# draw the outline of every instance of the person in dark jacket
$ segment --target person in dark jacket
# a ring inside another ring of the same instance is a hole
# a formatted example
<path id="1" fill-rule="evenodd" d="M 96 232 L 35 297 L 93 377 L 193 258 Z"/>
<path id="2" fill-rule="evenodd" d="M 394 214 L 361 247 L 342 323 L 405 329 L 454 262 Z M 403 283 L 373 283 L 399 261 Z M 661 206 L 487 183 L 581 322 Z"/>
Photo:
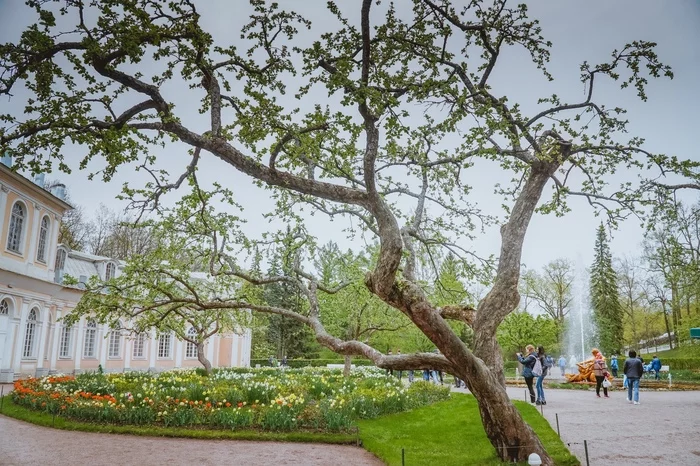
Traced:
<path id="1" fill-rule="evenodd" d="M 532 371 L 538 358 L 535 353 L 535 347 L 532 345 L 526 345 L 527 356 L 523 357 L 521 353 L 516 353 L 518 360 L 523 366 L 522 374 L 529 391 L 531 403 L 535 403 L 536 399 L 535 393 L 533 387 L 533 380 L 535 376 Z"/>
<path id="2" fill-rule="evenodd" d="M 625 362 L 623 372 L 627 378 L 628 388 L 628 392 L 627 401 L 636 405 L 639 405 L 639 383 L 643 373 L 643 366 L 635 351 L 632 349 L 629 353 L 629 357 Z"/>

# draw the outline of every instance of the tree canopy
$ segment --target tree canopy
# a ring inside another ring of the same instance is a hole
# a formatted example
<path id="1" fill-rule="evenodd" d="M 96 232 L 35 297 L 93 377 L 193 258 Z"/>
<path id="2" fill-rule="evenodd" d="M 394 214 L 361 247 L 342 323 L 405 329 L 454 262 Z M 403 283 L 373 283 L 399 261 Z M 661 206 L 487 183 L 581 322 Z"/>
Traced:
<path id="1" fill-rule="evenodd" d="M 580 63 L 580 80 L 586 91 L 581 101 L 566 102 L 556 95 L 533 97 L 529 111 L 491 87 L 491 77 L 500 72 L 516 78 L 519 73 L 496 66 L 508 49 L 525 52 L 545 79 L 553 79 L 547 68 L 552 46 L 525 5 L 508 5 L 505 0 L 463 2 L 412 0 L 410 9 L 386 2 L 328 2 L 326 21 L 312 23 L 300 14 L 260 0 L 254 0 L 235 41 L 223 43 L 205 28 L 199 4 L 191 0 L 123 0 L 51 2 L 29 0 L 38 20 L 15 42 L 0 45 L 0 96 L 23 91 L 23 111 L 1 114 L 0 151 L 11 151 L 20 167 L 36 171 L 71 170 L 66 151 L 81 153 L 80 168 L 100 160 L 99 176 L 108 182 L 118 171 L 134 167 L 153 176 L 147 186 L 125 186 L 123 195 L 142 211 L 161 211 L 163 196 L 191 182 L 202 157 L 218 157 L 230 171 L 222 173 L 218 182 L 233 190 L 232 173 L 243 174 L 268 189 L 275 202 L 274 217 L 304 230 L 304 212 L 346 219 L 349 232 L 379 241 L 379 250 L 364 279 L 368 291 L 403 314 L 442 352 L 387 356 L 363 341 L 345 340 L 329 333 L 323 325 L 318 292 L 336 292 L 303 267 L 312 255 L 314 240 L 302 234 L 288 276 L 255 277 L 243 271 L 242 260 L 257 246 L 283 244 L 268 238 L 242 238 L 235 215 L 227 214 L 225 223 L 211 221 L 198 237 L 206 247 L 210 276 L 234 276 L 260 286 L 282 281 L 296 285 L 306 300 L 303 312 L 231 299 L 225 305 L 291 317 L 311 327 L 320 343 L 342 354 L 364 355 L 382 368 L 437 368 L 460 376 L 477 399 L 487 434 L 503 459 L 523 460 L 535 450 L 548 465 L 552 461 L 506 395 L 496 328 L 519 304 L 518 284 L 525 233 L 534 212 L 566 214 L 570 196 L 582 196 L 614 222 L 683 186 L 698 186 L 697 163 L 644 150 L 642 137 L 628 137 L 625 109 L 599 102 L 595 85 L 607 79 L 645 99 L 648 79 L 673 76 L 671 69 L 658 59 L 654 43 L 641 40 L 619 45 L 605 63 Z M 415 276 L 419 250 L 449 250 L 475 278 L 486 264 L 468 244 L 482 227 L 500 221 L 501 247 L 491 289 L 477 306 L 435 306 Z M 495 188 L 503 197 L 504 219 L 482 211 L 468 181 L 481 162 L 502 168 L 503 182 Z M 173 175 L 168 151 L 153 151 L 158 146 L 177 149 L 189 147 L 189 162 Z M 461 320 L 474 329 L 473 351 L 468 348 L 446 320 Z M 180 96 L 197 103 L 206 120 L 181 110 Z M 615 187 L 608 175 L 623 168 L 630 177 Z M 664 185 L 663 175 L 684 177 L 682 185 Z M 283 96 L 295 97 L 295 104 L 280 104 Z"/>

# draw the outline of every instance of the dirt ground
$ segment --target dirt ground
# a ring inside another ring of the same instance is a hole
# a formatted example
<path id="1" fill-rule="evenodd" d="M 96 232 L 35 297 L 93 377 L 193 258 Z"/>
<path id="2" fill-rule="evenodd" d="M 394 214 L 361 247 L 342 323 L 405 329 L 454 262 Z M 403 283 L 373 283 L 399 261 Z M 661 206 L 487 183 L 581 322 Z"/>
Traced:
<path id="1" fill-rule="evenodd" d="M 376 457 L 359 447 L 336 445 L 268 442 L 156 438 L 64 431 L 41 427 L 0 416 L 0 465 L 40 465 L 65 466 L 88 465 L 92 466 L 115 465 L 260 465 L 348 465 L 377 466 L 383 464 Z"/>
<path id="2" fill-rule="evenodd" d="M 597 398 L 594 390 L 585 391 L 575 390 L 545 390 L 547 405 L 543 407 L 544 415 L 556 431 L 556 414 L 558 414 L 561 436 L 565 443 L 570 443 L 569 449 L 586 465 L 583 441 L 587 439 L 590 465 L 602 465 L 700 465 L 700 391 L 672 392 L 640 392 L 640 406 L 631 405 L 626 402 L 626 392 L 612 390 L 609 398 Z M 507 388 L 512 399 L 524 400 L 524 388 Z"/>

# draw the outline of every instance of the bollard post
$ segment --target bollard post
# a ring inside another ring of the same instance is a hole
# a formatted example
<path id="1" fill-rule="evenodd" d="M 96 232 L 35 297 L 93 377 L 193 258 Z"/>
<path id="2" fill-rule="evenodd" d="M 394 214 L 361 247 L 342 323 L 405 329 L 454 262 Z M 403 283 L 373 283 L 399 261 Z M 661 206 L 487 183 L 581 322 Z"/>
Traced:
<path id="1" fill-rule="evenodd" d="M 558 416 L 558 413 L 555 414 L 556 420 L 557 432 L 559 437 L 561 437 L 560 432 Z"/>
<path id="2" fill-rule="evenodd" d="M 405 451 L 403 447 L 402 450 L 402 466 L 405 466 Z"/>
<path id="3" fill-rule="evenodd" d="M 527 390 L 525 390 L 524 393 L 524 399 L 526 403 L 528 400 L 527 394 L 528 394 Z"/>
<path id="4" fill-rule="evenodd" d="M 584 440 L 584 445 L 586 461 L 586 466 L 590 466 L 589 461 L 589 456 L 588 451 L 587 440 Z"/>
<path id="5" fill-rule="evenodd" d="M 673 387 L 672 386 L 672 376 L 670 372 L 669 372 L 668 376 L 669 384 L 669 388 Z"/>
<path id="6" fill-rule="evenodd" d="M 0 386 L 0 413 L 2 413 L 2 410 L 4 402 L 4 386 Z"/>
<path id="7" fill-rule="evenodd" d="M 543 417 L 543 406 L 544 405 L 540 404 L 541 414 Z"/>

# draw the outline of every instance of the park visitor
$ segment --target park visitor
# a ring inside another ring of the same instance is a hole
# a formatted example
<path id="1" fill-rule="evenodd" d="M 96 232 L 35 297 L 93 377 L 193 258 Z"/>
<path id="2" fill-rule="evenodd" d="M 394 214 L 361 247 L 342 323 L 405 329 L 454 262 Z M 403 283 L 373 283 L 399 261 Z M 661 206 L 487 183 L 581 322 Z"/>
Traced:
<path id="1" fill-rule="evenodd" d="M 577 372 L 577 360 L 575 356 L 573 354 L 570 358 L 569 363 L 570 371 L 572 374 L 576 374 Z"/>
<path id="2" fill-rule="evenodd" d="M 399 380 L 402 380 L 403 371 L 401 370 L 398 371 L 398 376 Z M 399 349 L 397 349 L 397 356 L 401 356 L 401 350 Z"/>
<path id="3" fill-rule="evenodd" d="M 618 364 L 618 360 L 616 355 L 612 355 L 610 367 L 611 368 L 613 377 L 617 377 L 618 375 L 618 368 L 619 368 Z"/>
<path id="4" fill-rule="evenodd" d="M 660 377 L 659 373 L 661 369 L 661 362 L 659 358 L 655 355 L 654 355 L 650 365 L 650 369 L 655 372 L 655 379 L 660 381 Z"/>
<path id="5" fill-rule="evenodd" d="M 541 371 L 539 375 L 535 374 L 537 376 L 536 387 L 537 394 L 536 405 L 546 405 L 545 395 L 544 394 L 543 383 L 544 379 L 548 374 L 549 370 L 553 367 L 553 361 L 551 357 L 546 355 L 543 346 L 538 346 L 537 353 L 537 359 L 539 360 L 541 367 Z M 533 374 L 535 373 L 535 369 L 533 369 Z"/>
<path id="6" fill-rule="evenodd" d="M 605 398 L 609 398 L 608 393 L 607 387 L 603 383 L 607 375 L 607 369 L 605 361 L 603 356 L 601 352 L 595 347 L 592 351 L 594 358 L 594 363 L 593 368 L 596 381 L 596 394 L 600 399 L 600 389 L 602 385 Z"/>
<path id="7" fill-rule="evenodd" d="M 562 355 L 561 355 L 558 361 L 558 363 L 562 378 L 565 374 L 567 361 L 566 363 L 566 361 L 565 357 Z"/>
<path id="8" fill-rule="evenodd" d="M 536 398 L 533 386 L 533 380 L 535 375 L 533 371 L 537 362 L 539 362 L 535 354 L 535 347 L 532 345 L 527 345 L 526 348 L 527 356 L 523 357 L 521 353 L 516 353 L 518 360 L 523 366 L 522 375 L 526 382 L 529 391 L 531 403 L 536 403 Z M 541 362 L 540 364 L 539 372 L 541 375 Z"/>
<path id="9" fill-rule="evenodd" d="M 639 405 L 639 382 L 643 372 L 643 366 L 641 360 L 637 358 L 637 353 L 632 349 L 629 353 L 629 357 L 625 362 L 623 369 L 623 372 L 627 379 L 627 384 L 628 390 L 627 401 L 636 405 Z"/>

